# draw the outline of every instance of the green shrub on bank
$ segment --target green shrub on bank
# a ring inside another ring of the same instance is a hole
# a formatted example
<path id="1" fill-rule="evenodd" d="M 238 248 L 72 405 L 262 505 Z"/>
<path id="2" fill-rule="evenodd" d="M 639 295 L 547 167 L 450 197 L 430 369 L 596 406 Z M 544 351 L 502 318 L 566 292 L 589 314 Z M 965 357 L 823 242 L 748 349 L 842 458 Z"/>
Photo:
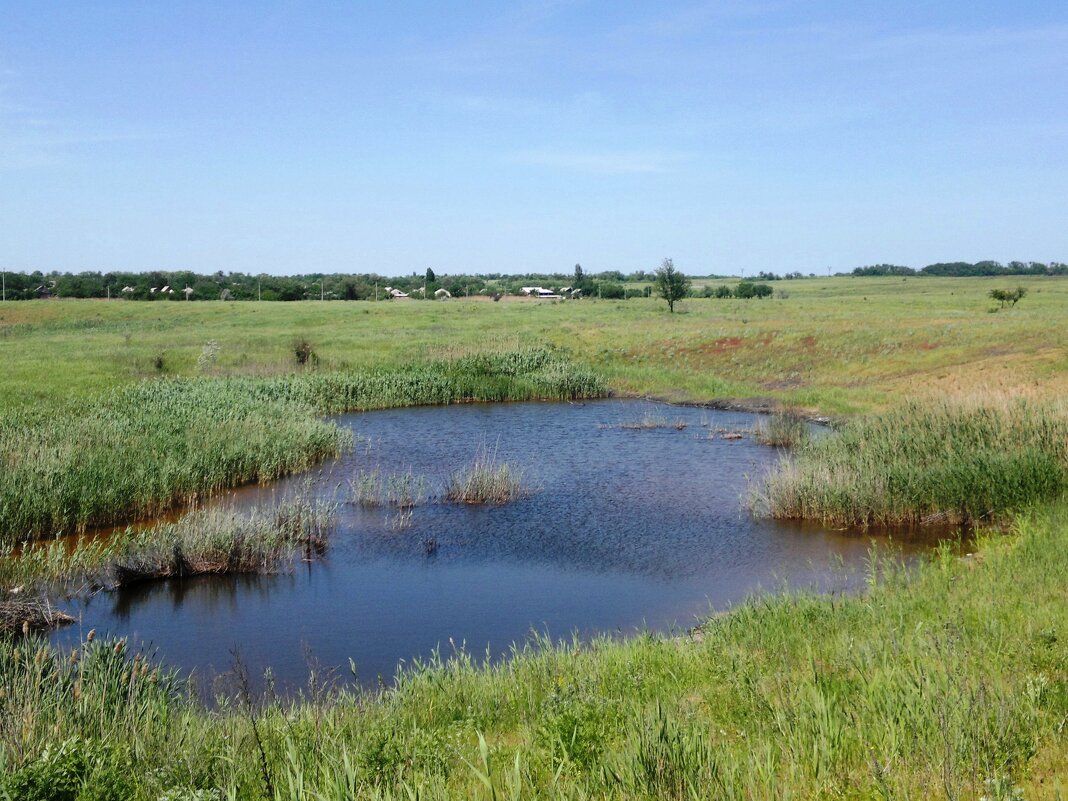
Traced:
<path id="1" fill-rule="evenodd" d="M 349 433 L 318 415 L 405 406 L 480 401 L 587 398 L 607 395 L 606 385 L 590 371 L 573 366 L 551 351 L 527 349 L 400 368 L 331 373 L 308 372 L 276 378 L 224 378 L 158 379 L 117 390 L 92 403 L 71 404 L 62 412 L 44 413 L 24 410 L 0 417 L 0 545 L 154 515 L 202 496 L 245 483 L 266 481 L 306 469 L 350 445 Z"/>
<path id="2" fill-rule="evenodd" d="M 896 410 L 851 421 L 835 435 L 810 440 L 781 461 L 767 478 L 764 490 L 767 510 L 777 518 L 813 519 L 837 525 L 968 524 L 991 519 L 1058 496 L 1068 488 L 1068 406 L 1018 401 L 910 403 Z"/>

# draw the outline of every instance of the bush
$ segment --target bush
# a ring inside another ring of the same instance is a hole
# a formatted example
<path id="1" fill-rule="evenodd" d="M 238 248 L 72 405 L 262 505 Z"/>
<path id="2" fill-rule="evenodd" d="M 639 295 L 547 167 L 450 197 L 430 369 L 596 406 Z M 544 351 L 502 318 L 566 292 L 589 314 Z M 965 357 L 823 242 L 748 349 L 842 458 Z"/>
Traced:
<path id="1" fill-rule="evenodd" d="M 771 286 L 765 283 L 755 283 L 747 281 L 743 281 L 739 283 L 734 291 L 734 296 L 738 298 L 744 299 L 770 297 L 773 293 Z"/>
<path id="2" fill-rule="evenodd" d="M 293 346 L 293 350 L 297 364 L 301 366 L 305 366 L 318 363 L 318 357 L 314 350 L 313 346 L 305 337 L 301 337 L 294 340 Z"/>

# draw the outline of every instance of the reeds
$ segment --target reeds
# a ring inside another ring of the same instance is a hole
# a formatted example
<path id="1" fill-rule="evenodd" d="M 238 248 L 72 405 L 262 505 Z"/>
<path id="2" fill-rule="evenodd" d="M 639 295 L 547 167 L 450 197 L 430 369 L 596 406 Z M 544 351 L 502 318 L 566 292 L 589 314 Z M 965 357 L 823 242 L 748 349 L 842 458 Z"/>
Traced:
<path id="1" fill-rule="evenodd" d="M 518 499 L 528 494 L 523 470 L 512 463 L 498 461 L 495 449 L 492 453 L 484 447 L 480 447 L 471 463 L 451 473 L 446 481 L 444 496 L 447 501 L 455 503 L 476 505 L 481 504 L 501 505 Z"/>
<path id="2" fill-rule="evenodd" d="M 785 448 L 793 448 L 803 443 L 809 436 L 808 421 L 796 410 L 787 409 L 773 414 L 761 420 L 753 429 L 753 438 L 762 445 Z"/>
<path id="3" fill-rule="evenodd" d="M 63 625 L 74 622 L 75 618 L 57 608 L 46 598 L 11 593 L 0 599 L 0 633 L 15 633 L 20 631 L 24 634 L 51 629 Z"/>
<path id="4" fill-rule="evenodd" d="M 0 416 L 0 547 L 28 538 L 45 537 L 153 516 L 190 501 L 243 483 L 268 481 L 304 469 L 351 446 L 351 434 L 318 416 L 329 413 L 403 406 L 478 401 L 565 399 L 606 395 L 606 385 L 590 371 L 575 367 L 550 350 L 527 349 L 512 352 L 436 362 L 401 369 L 332 373 L 310 372 L 276 378 L 227 378 L 157 379 L 115 391 L 88 405 L 71 403 L 60 412 L 44 413 L 26 409 Z"/>
<path id="5" fill-rule="evenodd" d="M 354 504 L 367 507 L 390 506 L 406 509 L 425 503 L 430 496 L 428 480 L 424 477 L 416 475 L 410 470 L 402 473 L 392 473 L 383 475 L 379 468 L 369 471 L 362 471 L 349 481 L 351 499 Z"/>
<path id="6" fill-rule="evenodd" d="M 888 413 L 853 420 L 835 435 L 808 441 L 769 473 L 758 504 L 774 517 L 815 520 L 846 526 L 947 524 L 956 525 L 987 521 L 1059 495 L 1068 487 L 1068 408 L 1063 404 L 1042 404 L 1018 400 L 977 400 L 958 402 L 910 403 Z"/>
<path id="7" fill-rule="evenodd" d="M 223 509 L 193 510 L 174 522 L 164 522 L 142 529 L 127 528 L 106 538 L 79 541 L 76 545 L 62 541 L 29 544 L 0 558 L 0 587 L 19 587 L 22 591 L 47 592 L 70 595 L 101 588 L 116 588 L 143 581 L 211 574 L 275 572 L 294 557 L 314 558 L 325 548 L 336 517 L 333 504 L 299 498 L 269 508 L 240 513 Z"/>
<path id="8" fill-rule="evenodd" d="M 215 574 L 258 573 L 273 572 L 282 564 L 298 554 L 307 559 L 315 558 L 325 548 L 334 520 L 334 506 L 320 502 L 300 500 L 285 503 L 268 510 L 255 509 L 246 515 L 219 509 L 192 512 L 173 523 L 165 523 L 124 536 L 111 550 L 111 556 L 105 566 L 105 575 L 110 586 L 125 586 L 142 581 Z"/>

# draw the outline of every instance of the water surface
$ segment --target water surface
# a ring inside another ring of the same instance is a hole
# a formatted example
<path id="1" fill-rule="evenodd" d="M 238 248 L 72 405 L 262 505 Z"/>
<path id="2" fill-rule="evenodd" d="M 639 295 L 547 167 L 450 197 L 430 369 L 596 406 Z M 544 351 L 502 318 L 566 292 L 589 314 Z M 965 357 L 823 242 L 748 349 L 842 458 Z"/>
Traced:
<path id="1" fill-rule="evenodd" d="M 536 631 L 554 636 L 685 630 L 711 611 L 725 609 L 758 590 L 811 587 L 841 592 L 862 579 L 872 539 L 754 518 L 746 510 L 746 495 L 779 454 L 749 439 L 724 439 L 721 431 L 749 429 L 754 415 L 619 401 L 578 404 L 535 403 L 430 407 L 357 414 L 337 418 L 361 438 L 355 450 L 311 475 L 238 491 L 217 502 L 242 506 L 269 503 L 309 485 L 312 493 L 342 501 L 338 524 L 325 558 L 277 575 L 200 578 L 156 583 L 88 598 L 80 608 L 82 623 L 55 633 L 56 641 L 73 644 L 89 627 L 151 644 L 168 664 L 195 671 L 206 683 L 231 670 L 235 648 L 254 675 L 268 667 L 283 688 L 305 683 L 310 663 L 347 672 L 350 658 L 364 684 L 391 677 L 399 664 L 465 643 L 469 651 L 498 655 Z M 350 502 L 349 480 L 363 471 L 411 472 L 426 479 L 433 493 L 450 471 L 470 462 L 481 445 L 524 469 L 533 493 L 499 508 L 430 503 L 414 508 L 410 525 L 398 529 L 396 509 L 364 507 Z M 685 428 L 629 429 L 620 426 L 649 416 L 680 422 Z"/>

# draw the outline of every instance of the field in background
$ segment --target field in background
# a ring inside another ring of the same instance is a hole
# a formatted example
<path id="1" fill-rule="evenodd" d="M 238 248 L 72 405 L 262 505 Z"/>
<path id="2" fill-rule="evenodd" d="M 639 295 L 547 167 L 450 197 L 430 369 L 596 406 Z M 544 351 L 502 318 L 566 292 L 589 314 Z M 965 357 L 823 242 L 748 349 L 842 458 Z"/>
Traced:
<path id="1" fill-rule="evenodd" d="M 159 375 L 193 375 L 206 342 L 215 340 L 220 348 L 210 374 L 270 375 L 295 371 L 294 340 L 303 336 L 313 347 L 321 370 L 409 364 L 475 352 L 551 344 L 563 348 L 581 365 L 595 367 L 617 392 L 682 401 L 770 397 L 832 415 L 885 408 L 907 397 L 953 395 L 1006 390 L 1044 398 L 1068 394 L 1068 278 L 847 278 L 776 281 L 773 288 L 789 296 L 761 300 L 688 299 L 670 316 L 664 302 L 653 299 L 566 302 L 477 300 L 366 302 L 145 302 L 57 300 L 0 304 L 0 409 L 89 397 L 109 387 Z M 997 310 L 988 290 L 1021 285 L 1029 291 L 1019 306 Z"/>

